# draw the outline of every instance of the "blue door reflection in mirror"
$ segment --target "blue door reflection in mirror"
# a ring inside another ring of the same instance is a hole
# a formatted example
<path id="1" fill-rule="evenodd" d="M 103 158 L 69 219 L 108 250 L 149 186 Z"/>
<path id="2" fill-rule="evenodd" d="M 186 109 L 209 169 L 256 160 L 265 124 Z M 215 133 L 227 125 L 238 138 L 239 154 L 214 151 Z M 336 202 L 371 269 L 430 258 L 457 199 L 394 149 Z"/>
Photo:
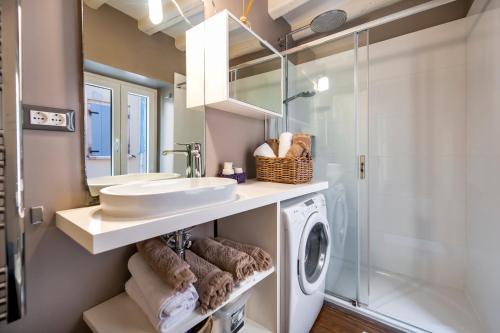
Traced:
<path id="1" fill-rule="evenodd" d="M 89 147 L 89 155 L 93 157 L 111 157 L 111 109 L 109 104 L 101 104 L 88 101 L 88 110 L 90 121 L 90 125 L 91 129 Z"/>
<path id="2" fill-rule="evenodd" d="M 87 113 L 85 144 L 86 148 L 86 165 L 87 173 L 94 177 L 105 176 L 109 176 L 113 174 L 112 165 L 112 111 L 113 91 L 111 88 L 85 83 L 85 101 Z"/>

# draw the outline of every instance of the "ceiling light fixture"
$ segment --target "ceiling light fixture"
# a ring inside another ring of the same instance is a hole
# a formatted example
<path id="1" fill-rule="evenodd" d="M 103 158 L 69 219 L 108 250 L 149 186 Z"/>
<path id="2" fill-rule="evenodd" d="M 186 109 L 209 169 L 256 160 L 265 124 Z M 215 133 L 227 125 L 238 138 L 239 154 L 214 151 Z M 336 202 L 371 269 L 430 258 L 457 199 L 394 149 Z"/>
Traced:
<path id="1" fill-rule="evenodd" d="M 149 16 L 149 18 L 152 23 L 156 25 L 162 22 L 163 20 L 163 9 L 162 0 L 148 0 Z"/>

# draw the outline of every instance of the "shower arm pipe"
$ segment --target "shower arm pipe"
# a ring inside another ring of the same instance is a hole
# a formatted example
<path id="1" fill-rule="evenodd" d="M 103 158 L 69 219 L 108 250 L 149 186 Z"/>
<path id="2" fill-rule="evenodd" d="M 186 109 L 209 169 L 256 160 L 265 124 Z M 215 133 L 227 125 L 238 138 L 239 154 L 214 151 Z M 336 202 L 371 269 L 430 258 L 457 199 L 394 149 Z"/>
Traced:
<path id="1" fill-rule="evenodd" d="M 310 26 L 310 24 L 309 24 L 302 26 L 294 30 L 293 30 L 286 34 L 285 38 L 298 32 L 308 29 Z"/>
<path id="2" fill-rule="evenodd" d="M 451 3 L 458 0 L 432 0 L 430 1 L 383 17 L 382 17 L 360 25 L 318 39 L 281 52 L 283 56 L 307 49 L 359 32 L 374 28 L 378 26 L 411 16 L 425 11 Z"/>

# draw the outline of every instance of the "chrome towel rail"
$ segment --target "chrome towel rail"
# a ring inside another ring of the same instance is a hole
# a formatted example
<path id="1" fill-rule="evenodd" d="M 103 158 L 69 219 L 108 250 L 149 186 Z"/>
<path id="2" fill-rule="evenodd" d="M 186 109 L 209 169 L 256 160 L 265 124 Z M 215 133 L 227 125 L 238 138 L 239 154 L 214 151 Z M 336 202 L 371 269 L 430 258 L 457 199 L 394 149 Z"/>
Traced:
<path id="1" fill-rule="evenodd" d="M 25 259 L 24 216 L 22 162 L 22 95 L 22 84 L 21 80 L 22 74 L 20 62 L 21 56 L 20 38 L 21 34 L 21 8 L 19 0 L 1 0 L 0 5 L 0 11 L 1 37 L 0 52 L 2 59 L 1 76 L 3 80 L 1 93 L 0 124 L 0 229 L 5 233 L 5 240 L 6 266 L 0 268 L 0 308 L 5 308 L 5 312 L 0 313 L 0 320 L 5 320 L 9 323 L 22 318 L 26 312 L 25 287 Z"/>

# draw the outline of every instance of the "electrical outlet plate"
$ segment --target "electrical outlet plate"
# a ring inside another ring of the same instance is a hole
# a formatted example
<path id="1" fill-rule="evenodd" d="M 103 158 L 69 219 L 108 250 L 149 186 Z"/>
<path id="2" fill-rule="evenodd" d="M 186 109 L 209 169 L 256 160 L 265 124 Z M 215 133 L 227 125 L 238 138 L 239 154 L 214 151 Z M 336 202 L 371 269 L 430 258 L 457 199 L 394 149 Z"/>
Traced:
<path id="1" fill-rule="evenodd" d="M 27 129 L 74 132 L 75 130 L 75 118 L 73 110 L 62 109 L 28 105 L 23 105 L 24 114 L 23 121 L 23 128 Z"/>

